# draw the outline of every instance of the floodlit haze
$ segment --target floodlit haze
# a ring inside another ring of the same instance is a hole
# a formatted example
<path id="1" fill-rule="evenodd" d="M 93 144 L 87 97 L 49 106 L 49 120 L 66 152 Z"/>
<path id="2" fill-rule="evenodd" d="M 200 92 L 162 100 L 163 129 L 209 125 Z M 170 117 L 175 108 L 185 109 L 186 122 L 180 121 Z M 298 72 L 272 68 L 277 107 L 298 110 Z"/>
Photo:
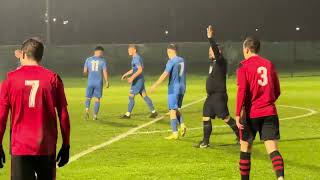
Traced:
<path id="1" fill-rule="evenodd" d="M 250 34 L 258 34 L 262 39 L 275 41 L 306 40 L 320 40 L 320 24 L 318 20 L 320 16 L 320 0 L 314 0 L 192 0 L 50 0 L 50 7 L 51 39 L 53 43 L 60 44 L 98 43 L 155 42 L 178 41 L 205 41 L 204 31 L 207 24 L 215 25 L 220 40 L 239 40 Z M 46 34 L 46 0 L 0 0 L 0 44 L 16 44 L 29 36 L 39 36 L 45 38 Z"/>

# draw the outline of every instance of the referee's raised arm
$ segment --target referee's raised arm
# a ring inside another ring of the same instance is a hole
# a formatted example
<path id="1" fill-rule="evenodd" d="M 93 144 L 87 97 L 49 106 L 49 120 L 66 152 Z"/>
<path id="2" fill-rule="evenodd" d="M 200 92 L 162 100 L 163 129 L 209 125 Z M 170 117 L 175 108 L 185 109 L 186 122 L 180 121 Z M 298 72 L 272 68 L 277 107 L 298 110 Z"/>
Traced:
<path id="1" fill-rule="evenodd" d="M 219 61 L 221 58 L 221 54 L 217 44 L 214 38 L 215 34 L 213 27 L 210 24 L 207 29 L 207 36 L 212 49 L 216 59 Z"/>

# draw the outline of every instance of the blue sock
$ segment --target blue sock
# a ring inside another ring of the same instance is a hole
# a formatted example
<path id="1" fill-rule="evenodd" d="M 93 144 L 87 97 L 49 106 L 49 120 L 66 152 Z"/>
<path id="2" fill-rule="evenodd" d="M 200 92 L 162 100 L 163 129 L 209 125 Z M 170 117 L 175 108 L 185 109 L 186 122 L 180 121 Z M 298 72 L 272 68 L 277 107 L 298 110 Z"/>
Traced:
<path id="1" fill-rule="evenodd" d="M 94 115 L 97 115 L 99 111 L 100 106 L 100 102 L 95 102 L 94 109 Z"/>
<path id="2" fill-rule="evenodd" d="M 183 124 L 184 122 L 183 116 L 181 115 L 179 116 L 177 116 L 177 118 L 179 122 L 179 124 Z"/>
<path id="3" fill-rule="evenodd" d="M 92 100 L 87 98 L 85 102 L 85 107 L 89 109 L 90 107 L 90 101 Z"/>
<path id="4" fill-rule="evenodd" d="M 135 104 L 134 97 L 130 97 L 129 95 L 129 101 L 128 108 L 128 112 L 130 112 L 131 113 L 133 109 Z"/>
<path id="5" fill-rule="evenodd" d="M 173 132 L 177 132 L 178 131 L 178 127 L 177 126 L 178 120 L 176 119 L 171 119 L 171 127 Z"/>
<path id="6" fill-rule="evenodd" d="M 148 106 L 150 111 L 151 111 L 151 112 L 155 110 L 151 99 L 147 96 L 146 97 L 145 95 L 144 100 Z"/>

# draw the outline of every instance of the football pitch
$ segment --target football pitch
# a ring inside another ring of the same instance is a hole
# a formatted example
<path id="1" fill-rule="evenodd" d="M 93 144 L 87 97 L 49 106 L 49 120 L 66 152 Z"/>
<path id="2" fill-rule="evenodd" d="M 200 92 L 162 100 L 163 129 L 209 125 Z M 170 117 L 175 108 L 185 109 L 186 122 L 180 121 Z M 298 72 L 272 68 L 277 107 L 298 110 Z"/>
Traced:
<path id="1" fill-rule="evenodd" d="M 238 163 L 239 159 L 239 146 L 235 144 L 235 137 L 230 129 L 220 120 L 215 120 L 211 141 L 212 147 L 205 149 L 199 149 L 192 147 L 202 139 L 202 113 L 203 99 L 206 95 L 205 90 L 205 76 L 188 76 L 187 85 L 187 90 L 182 111 L 186 124 L 189 129 L 185 137 L 175 141 L 168 141 L 163 138 L 170 133 L 169 118 L 167 114 L 167 85 L 163 84 L 154 94 L 149 94 L 160 114 L 157 119 L 148 119 L 149 111 L 142 98 L 136 96 L 136 103 L 131 120 L 123 120 L 119 118 L 127 109 L 129 86 L 126 82 L 121 82 L 119 77 L 113 77 L 110 82 L 110 89 L 105 88 L 98 121 L 84 120 L 84 107 L 86 79 L 75 79 L 63 78 L 65 85 L 71 121 L 71 162 L 63 168 L 57 170 L 57 180 L 95 180 L 118 179 L 227 179 L 239 179 Z M 282 94 L 277 104 L 280 118 L 280 126 L 281 140 L 279 144 L 285 163 L 286 179 L 295 180 L 315 180 L 320 178 L 320 113 L 320 77 L 298 77 L 294 78 L 281 78 L 281 86 Z M 257 136 L 252 156 L 252 164 L 251 171 L 252 179 L 258 179 L 269 180 L 276 179 L 268 156 L 263 145 Z M 10 173 L 10 158 L 8 150 L 9 134 L 7 129 L 4 144 L 7 160 L 5 168 L 0 170 L 0 179 L 9 179 Z M 229 107 L 231 115 L 234 115 L 235 105 L 236 86 L 235 79 L 228 79 Z M 147 90 L 157 77 L 147 76 L 146 81 Z M 58 150 L 60 147 L 61 135 L 59 131 L 59 137 Z"/>

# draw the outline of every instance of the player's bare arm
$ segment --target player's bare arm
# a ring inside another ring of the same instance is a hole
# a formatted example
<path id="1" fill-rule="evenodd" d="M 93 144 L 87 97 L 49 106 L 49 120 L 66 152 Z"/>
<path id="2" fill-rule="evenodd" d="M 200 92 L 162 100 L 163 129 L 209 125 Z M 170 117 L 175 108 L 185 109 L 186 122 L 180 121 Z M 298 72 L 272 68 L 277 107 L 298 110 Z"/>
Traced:
<path id="1" fill-rule="evenodd" d="M 104 69 L 103 72 L 104 77 L 106 84 L 106 88 L 109 88 L 109 82 L 108 77 L 108 73 L 107 69 Z"/>
<path id="2" fill-rule="evenodd" d="M 212 49 L 215 57 L 217 58 L 215 59 L 219 59 L 219 58 L 221 55 L 220 51 L 217 44 L 214 39 L 215 37 L 215 31 L 214 29 L 210 24 L 207 28 L 207 36 Z"/>
<path id="3" fill-rule="evenodd" d="M 121 79 L 122 80 L 128 79 L 126 78 L 133 73 L 133 70 L 132 69 L 130 70 L 124 74 L 123 75 Z"/>
<path id="4" fill-rule="evenodd" d="M 168 72 L 164 72 L 159 78 L 152 86 L 150 89 L 150 91 L 151 93 L 155 91 L 158 86 L 168 77 L 169 73 Z"/>
<path id="5" fill-rule="evenodd" d="M 240 116 L 236 116 L 235 118 L 237 126 L 239 129 L 244 129 L 244 126 L 242 125 L 242 121 L 245 120 L 246 116 L 245 110 L 243 107 L 240 114 Z"/>
<path id="6" fill-rule="evenodd" d="M 142 66 L 138 66 L 137 68 L 138 68 L 137 72 L 135 73 L 129 78 L 128 77 L 128 81 L 127 79 L 128 83 L 132 83 L 143 71 L 143 70 Z"/>
<path id="7" fill-rule="evenodd" d="M 88 68 L 86 67 L 84 67 L 83 71 L 83 75 L 86 76 L 88 75 Z"/>

